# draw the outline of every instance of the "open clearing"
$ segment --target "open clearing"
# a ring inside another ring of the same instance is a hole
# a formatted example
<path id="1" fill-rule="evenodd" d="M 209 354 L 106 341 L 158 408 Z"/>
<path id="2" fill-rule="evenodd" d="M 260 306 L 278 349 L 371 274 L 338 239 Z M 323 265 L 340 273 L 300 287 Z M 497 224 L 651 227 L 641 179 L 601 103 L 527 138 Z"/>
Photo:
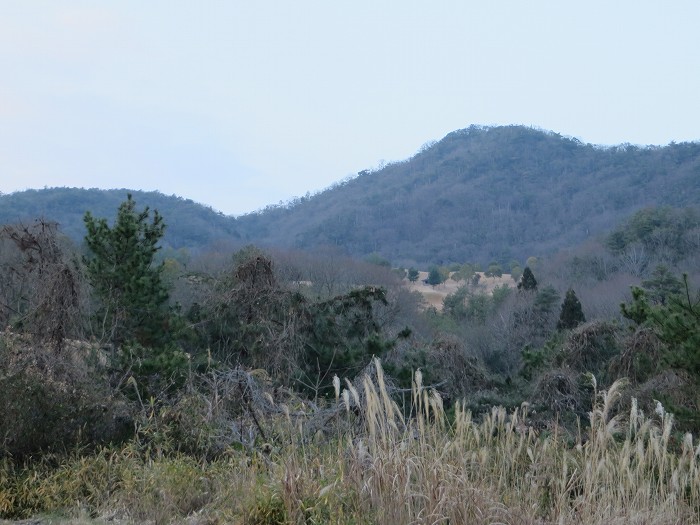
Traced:
<path id="1" fill-rule="evenodd" d="M 463 281 L 455 281 L 450 279 L 439 285 L 433 286 L 429 285 L 424 282 L 428 276 L 428 272 L 420 271 L 418 280 L 413 283 L 405 279 L 406 286 L 411 290 L 421 293 L 428 306 L 434 306 L 438 311 L 442 310 L 444 298 L 453 293 L 467 282 Z M 513 289 L 516 285 L 510 274 L 504 274 L 500 277 L 486 277 L 483 272 L 475 272 L 481 275 L 478 285 L 473 289 L 477 292 L 491 294 L 495 287 L 505 285 Z"/>

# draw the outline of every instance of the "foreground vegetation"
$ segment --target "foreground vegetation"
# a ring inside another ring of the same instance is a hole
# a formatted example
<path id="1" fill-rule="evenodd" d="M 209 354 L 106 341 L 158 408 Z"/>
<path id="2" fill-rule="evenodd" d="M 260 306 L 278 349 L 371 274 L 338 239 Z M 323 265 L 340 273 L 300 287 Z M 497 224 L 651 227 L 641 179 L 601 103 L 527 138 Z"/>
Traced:
<path id="1" fill-rule="evenodd" d="M 459 402 L 448 417 L 437 394 L 422 387 L 420 373 L 416 374 L 411 394 L 413 415 L 407 418 L 391 396 L 377 359 L 362 380 L 359 392 L 352 384 L 335 398 L 336 435 L 309 436 L 304 430 L 310 419 L 291 414 L 290 406 L 272 423 L 279 439 L 274 447 L 263 443 L 248 451 L 230 450 L 213 461 L 177 452 L 177 445 L 166 436 L 170 427 L 154 412 L 148 413 L 135 439 L 119 447 L 100 448 L 90 453 L 77 451 L 59 458 L 51 456 L 22 468 L 7 460 L 2 463 L 0 510 L 6 518 L 55 512 L 161 523 L 191 518 L 197 523 L 380 523 L 384 524 L 433 523 L 697 523 L 700 516 L 700 448 L 689 433 L 674 443 L 673 417 L 660 406 L 655 414 L 645 415 L 633 403 L 630 413 L 615 412 L 622 386 L 618 381 L 608 391 L 596 392 L 590 425 L 572 437 L 558 431 L 557 426 L 539 436 L 529 424 L 527 406 L 510 412 L 496 407 L 478 423 Z"/>
<path id="2" fill-rule="evenodd" d="M 516 287 L 501 286 L 486 294 L 483 282 L 503 272 L 496 260 L 480 275 L 478 262 L 430 269 L 436 287 L 446 277 L 460 284 L 445 300 L 441 312 L 426 306 L 402 284 L 419 272 L 394 268 L 378 255 L 363 263 L 328 253 L 263 252 L 251 246 L 236 252 L 214 252 L 193 260 L 167 257 L 159 247 L 167 224 L 160 213 L 138 208 L 130 195 L 120 206 L 112 224 L 87 212 L 85 246 L 74 247 L 51 222 L 4 226 L 0 232 L 0 364 L 0 517 L 13 519 L 42 515 L 52 520 L 217 523 L 700 523 L 699 433 L 700 429 L 700 297 L 691 286 L 697 275 L 677 275 L 682 268 L 694 268 L 700 252 L 700 222 L 692 210 L 652 209 L 639 212 L 594 246 L 557 258 L 514 261 L 507 268 L 521 275 Z"/>

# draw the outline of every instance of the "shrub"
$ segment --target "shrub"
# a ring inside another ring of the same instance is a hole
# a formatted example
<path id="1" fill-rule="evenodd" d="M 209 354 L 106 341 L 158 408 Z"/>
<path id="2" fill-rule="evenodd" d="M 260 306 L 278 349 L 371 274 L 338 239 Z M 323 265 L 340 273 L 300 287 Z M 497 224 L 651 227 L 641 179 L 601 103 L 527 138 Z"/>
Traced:
<path id="1" fill-rule="evenodd" d="M 61 354 L 57 355 L 50 349 L 36 345 L 29 339 L 20 336 L 5 334 L 1 337 L 0 356 L 0 440 L 3 453 L 19 458 L 44 450 L 60 450 L 86 443 L 92 444 L 123 440 L 132 433 L 132 412 L 125 400 L 112 394 L 97 351 L 87 345 L 67 342 Z M 88 359 L 92 353 L 94 360 Z"/>

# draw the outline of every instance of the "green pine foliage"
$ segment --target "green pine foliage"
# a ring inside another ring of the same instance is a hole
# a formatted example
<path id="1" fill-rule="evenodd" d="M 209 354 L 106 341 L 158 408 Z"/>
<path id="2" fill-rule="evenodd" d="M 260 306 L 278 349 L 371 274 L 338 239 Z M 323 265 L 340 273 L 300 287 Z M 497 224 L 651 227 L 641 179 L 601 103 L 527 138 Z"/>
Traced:
<path id="1" fill-rule="evenodd" d="M 100 305 L 93 319 L 93 326 L 100 338 L 113 344 L 120 352 L 124 367 L 142 376 L 160 375 L 162 380 L 181 379 L 187 364 L 187 357 L 175 344 L 178 322 L 168 305 L 169 291 L 163 280 L 163 263 L 156 264 L 155 260 L 166 225 L 157 210 L 152 214 L 148 207 L 140 211 L 136 209 L 136 204 L 130 193 L 118 209 L 116 220 L 111 227 L 105 218 L 95 218 L 88 211 L 84 218 L 87 233 L 85 240 L 89 253 L 83 258 L 88 277 Z"/>
<path id="2" fill-rule="evenodd" d="M 696 210 L 692 208 L 675 209 L 668 206 L 648 208 L 640 210 L 633 215 L 623 224 L 608 235 L 606 242 L 608 248 L 614 255 L 622 255 L 626 250 L 638 247 L 644 249 L 647 254 L 669 262 L 677 262 L 689 254 L 695 244 L 692 239 L 693 233 L 700 225 L 700 216 Z"/>
<path id="3" fill-rule="evenodd" d="M 555 334 L 540 347 L 534 347 L 526 344 L 522 351 L 522 367 L 519 374 L 528 381 L 530 381 L 540 374 L 547 370 L 556 366 L 561 366 L 563 359 L 562 347 L 564 342 L 561 334 Z"/>
<path id="4" fill-rule="evenodd" d="M 666 369 L 676 370 L 688 378 L 687 383 L 677 389 L 679 395 L 697 402 L 697 392 L 700 387 L 700 292 L 692 294 L 687 275 L 683 274 L 681 293 L 668 296 L 664 303 L 654 304 L 645 290 L 637 287 L 632 288 L 633 301 L 629 304 L 621 304 L 622 315 L 636 323 L 635 331 L 651 330 L 662 343 L 660 358 L 655 367 L 657 374 Z M 692 411 L 686 406 L 673 405 L 669 402 L 670 408 L 676 411 L 680 422 L 696 432 L 700 427 L 700 419 L 697 413 L 697 403 Z"/>
<path id="5" fill-rule="evenodd" d="M 667 303 L 651 308 L 649 318 L 659 331 L 660 338 L 669 346 L 668 362 L 673 366 L 690 372 L 696 381 L 700 382 L 700 292 L 693 298 L 690 291 L 687 275 L 683 275 L 683 293 L 669 297 Z"/>
<path id="6" fill-rule="evenodd" d="M 521 279 L 517 286 L 519 290 L 531 291 L 537 289 L 537 281 L 532 271 L 527 265 L 523 271 Z"/>
<path id="7" fill-rule="evenodd" d="M 198 327 L 200 346 L 209 348 L 213 358 L 220 366 L 241 366 L 245 368 L 265 370 L 268 375 L 286 386 L 317 395 L 324 395 L 332 390 L 331 382 L 334 375 L 341 377 L 353 377 L 370 362 L 372 356 L 381 356 L 391 349 L 398 338 L 407 338 L 411 330 L 402 331 L 396 338 L 386 337 L 378 320 L 377 309 L 388 305 L 386 291 L 380 287 L 370 286 L 358 288 L 328 299 L 312 298 L 276 279 L 271 258 L 261 251 L 249 247 L 236 254 L 232 271 L 219 280 L 212 290 L 211 299 L 205 304 L 191 308 L 188 314 L 189 321 Z"/>
<path id="8" fill-rule="evenodd" d="M 534 301 L 534 310 L 543 316 L 548 314 L 554 310 L 554 306 L 558 301 L 560 296 L 556 289 L 552 285 L 547 285 L 536 293 Z"/>
<path id="9" fill-rule="evenodd" d="M 98 314 L 98 320 L 102 321 L 107 331 L 104 335 L 117 345 L 133 340 L 148 347 L 161 341 L 167 310 L 168 292 L 162 281 L 162 265 L 156 265 L 154 259 L 159 248 L 158 243 L 164 233 L 165 225 L 158 211 L 154 211 L 152 219 L 149 208 L 137 212 L 135 202 L 130 193 L 125 201 L 120 205 L 115 223 L 111 228 L 105 218 L 96 219 L 88 211 L 84 218 L 87 233 L 85 240 L 90 253 L 84 259 L 90 283 L 102 303 L 102 309 Z"/>
<path id="10" fill-rule="evenodd" d="M 465 263 L 460 265 L 459 269 L 452 274 L 451 278 L 456 281 L 469 281 L 475 274 L 475 270 L 474 265 L 469 263 Z"/>
<path id="11" fill-rule="evenodd" d="M 501 277 L 503 274 L 502 267 L 496 262 L 491 262 L 488 267 L 485 273 L 486 277 Z"/>
<path id="12" fill-rule="evenodd" d="M 557 329 L 562 330 L 572 329 L 586 321 L 581 304 L 573 289 L 569 288 L 566 293 L 565 298 L 562 304 L 559 320 L 557 324 Z"/>
<path id="13" fill-rule="evenodd" d="M 664 265 L 657 265 L 648 279 L 642 281 L 642 286 L 646 291 L 649 298 L 654 304 L 665 304 L 668 297 L 680 294 L 684 284 Z"/>
<path id="14" fill-rule="evenodd" d="M 626 318 L 632 321 L 637 325 L 641 325 L 649 319 L 652 307 L 649 303 L 646 293 L 643 289 L 636 287 L 632 287 L 632 302 L 628 304 L 624 303 L 620 305 L 622 315 Z"/>
<path id="15" fill-rule="evenodd" d="M 454 293 L 447 295 L 443 301 L 443 313 L 457 321 L 461 321 L 475 316 L 473 314 L 478 301 L 476 300 L 471 300 L 473 294 L 471 294 L 468 286 L 465 285 L 458 288 Z"/>
<path id="16" fill-rule="evenodd" d="M 432 286 L 440 285 L 444 280 L 443 276 L 440 271 L 438 267 L 432 267 L 429 271 L 426 283 Z"/>
<path id="17" fill-rule="evenodd" d="M 375 309 L 381 305 L 387 305 L 386 292 L 383 288 L 364 287 L 325 301 L 309 305 L 308 310 L 310 323 L 307 328 L 307 335 L 305 341 L 305 350 L 299 365 L 297 377 L 298 384 L 305 390 L 329 393 L 333 376 L 346 377 L 355 377 L 371 360 L 372 356 L 379 357 L 383 355 L 395 345 L 397 339 L 390 339 L 384 336 L 376 318 Z M 410 331 L 403 331 L 398 337 L 403 338 L 410 336 Z"/>
<path id="18" fill-rule="evenodd" d="M 511 268 L 510 274 L 511 272 L 511 278 L 517 283 L 519 282 L 523 274 L 523 269 L 518 265 L 516 265 Z"/>

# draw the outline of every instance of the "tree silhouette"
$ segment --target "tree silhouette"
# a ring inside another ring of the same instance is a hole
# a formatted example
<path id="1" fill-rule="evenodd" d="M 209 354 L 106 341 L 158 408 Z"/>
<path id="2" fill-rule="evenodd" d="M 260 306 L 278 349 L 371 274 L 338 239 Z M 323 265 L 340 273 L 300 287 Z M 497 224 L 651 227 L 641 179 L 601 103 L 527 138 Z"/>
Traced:
<path id="1" fill-rule="evenodd" d="M 524 270 L 520 281 L 518 284 L 518 290 L 524 290 L 531 291 L 537 289 L 537 282 L 529 266 L 526 266 Z"/>
<path id="2" fill-rule="evenodd" d="M 486 277 L 500 277 L 504 274 L 503 273 L 501 266 L 497 262 L 494 262 L 490 263 L 485 273 Z"/>
<path id="3" fill-rule="evenodd" d="M 434 286 L 441 284 L 443 281 L 443 277 L 437 267 L 434 267 L 430 269 L 426 282 L 428 284 Z"/>
<path id="4" fill-rule="evenodd" d="M 569 288 L 566 293 L 565 299 L 562 304 L 560 316 L 559 320 L 557 324 L 557 329 L 561 330 L 574 328 L 580 324 L 586 321 L 581 304 L 573 289 Z"/>

